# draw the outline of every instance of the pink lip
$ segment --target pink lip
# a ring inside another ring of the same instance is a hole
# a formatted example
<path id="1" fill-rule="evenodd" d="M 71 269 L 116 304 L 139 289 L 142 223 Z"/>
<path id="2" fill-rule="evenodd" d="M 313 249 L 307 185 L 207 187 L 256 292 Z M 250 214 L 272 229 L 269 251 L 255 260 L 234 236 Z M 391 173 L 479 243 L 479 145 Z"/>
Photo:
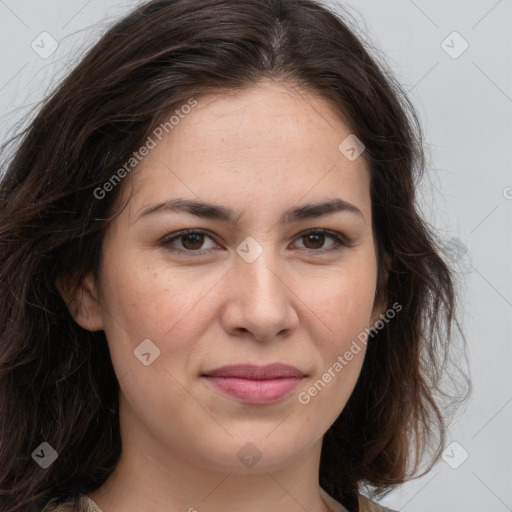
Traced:
<path id="1" fill-rule="evenodd" d="M 290 393 L 305 376 L 301 371 L 294 367 L 277 363 L 263 366 L 249 365 L 241 365 L 225 366 L 208 372 L 202 375 L 216 387 L 229 395 L 248 403 L 255 404 L 265 404 L 277 401 Z"/>

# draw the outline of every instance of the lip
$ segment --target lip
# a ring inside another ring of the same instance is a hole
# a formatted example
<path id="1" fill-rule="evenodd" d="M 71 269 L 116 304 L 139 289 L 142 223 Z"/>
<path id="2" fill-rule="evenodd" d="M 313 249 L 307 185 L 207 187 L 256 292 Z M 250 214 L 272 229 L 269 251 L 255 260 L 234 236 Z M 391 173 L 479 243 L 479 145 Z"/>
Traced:
<path id="1" fill-rule="evenodd" d="M 268 404 L 279 400 L 291 393 L 305 376 L 303 372 L 293 366 L 277 363 L 262 366 L 246 364 L 226 366 L 209 371 L 201 376 L 218 389 L 225 393 L 246 403 L 255 404 Z"/>

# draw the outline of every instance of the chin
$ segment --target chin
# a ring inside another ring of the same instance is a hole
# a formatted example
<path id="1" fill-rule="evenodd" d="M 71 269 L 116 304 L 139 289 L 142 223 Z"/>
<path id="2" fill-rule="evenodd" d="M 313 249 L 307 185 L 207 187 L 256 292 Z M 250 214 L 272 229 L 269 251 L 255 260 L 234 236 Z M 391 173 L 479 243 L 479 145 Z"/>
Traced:
<path id="1" fill-rule="evenodd" d="M 230 431 L 233 437 L 211 440 L 206 446 L 198 447 L 202 454 L 202 466 L 216 471 L 231 472 L 238 474 L 250 474 L 281 470 L 293 463 L 299 458 L 319 440 L 319 436 L 302 436 L 293 431 L 283 423 L 281 426 L 266 428 L 264 433 L 250 435 L 243 433 L 236 434 Z"/>

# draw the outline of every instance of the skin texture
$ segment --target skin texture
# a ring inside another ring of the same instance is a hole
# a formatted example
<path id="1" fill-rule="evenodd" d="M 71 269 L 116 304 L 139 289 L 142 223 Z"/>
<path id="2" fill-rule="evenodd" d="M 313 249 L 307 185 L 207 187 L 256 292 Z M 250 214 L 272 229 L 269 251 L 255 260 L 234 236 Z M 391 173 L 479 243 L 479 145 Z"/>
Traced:
<path id="1" fill-rule="evenodd" d="M 121 391 L 120 416 L 123 450 L 119 465 L 103 486 L 88 495 L 106 512 L 165 511 L 213 512 L 277 510 L 323 512 L 328 510 L 319 492 L 318 477 L 322 437 L 343 409 L 358 379 L 366 346 L 305 406 L 298 400 L 299 391 L 308 390 L 351 344 L 386 309 L 374 303 L 377 278 L 377 261 L 372 228 L 369 172 L 362 156 L 350 162 L 337 147 L 351 132 L 322 97 L 287 84 L 264 81 L 242 92 L 213 94 L 198 98 L 198 103 L 124 181 L 121 199 L 130 199 L 125 209 L 106 230 L 99 281 L 88 275 L 76 295 L 66 295 L 65 283 L 60 288 L 69 304 L 78 305 L 75 319 L 84 329 L 105 331 Z M 220 392 L 202 377 L 203 372 L 229 364 L 282 362 L 299 368 L 307 376 L 290 395 L 268 405 L 248 405 Z M 235 210 L 240 216 L 237 224 L 166 211 L 138 217 L 148 207 L 175 197 L 212 202 Z M 344 211 L 283 226 L 277 222 L 288 207 L 340 198 L 356 206 L 363 216 Z M 135 348 L 149 338 L 161 353 L 148 367 L 133 355 Z M 339 246 L 328 234 L 318 241 L 300 234 L 311 228 L 332 230 L 350 239 L 352 247 Z M 248 236 L 254 238 L 264 251 L 250 264 L 235 251 Z M 255 445 L 262 458 L 252 467 L 246 467 L 236 454 L 248 443 Z M 165 246 L 162 240 L 185 229 L 208 230 L 202 242 L 179 237 Z M 190 251 L 183 256 L 172 252 L 171 247 Z"/>

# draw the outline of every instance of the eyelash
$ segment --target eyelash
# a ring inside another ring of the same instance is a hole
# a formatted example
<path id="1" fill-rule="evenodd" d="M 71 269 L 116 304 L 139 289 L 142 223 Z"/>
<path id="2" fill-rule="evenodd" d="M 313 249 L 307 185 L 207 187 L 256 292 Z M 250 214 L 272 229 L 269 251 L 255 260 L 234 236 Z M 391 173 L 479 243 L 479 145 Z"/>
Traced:
<path id="1" fill-rule="evenodd" d="M 202 234 L 207 236 L 213 240 L 213 237 L 206 231 L 198 229 L 192 229 L 190 230 L 185 230 L 164 238 L 160 244 L 168 250 L 176 254 L 181 254 L 193 257 L 197 255 L 200 256 L 210 251 L 210 249 L 202 250 L 188 250 L 172 248 L 169 246 L 172 242 L 185 236 L 191 234 Z M 339 250 L 344 247 L 350 247 L 353 245 L 339 233 L 325 229 L 311 229 L 302 233 L 297 239 L 298 240 L 312 234 L 324 234 L 336 241 L 336 247 L 329 249 L 303 249 L 306 251 L 314 254 L 327 253 Z"/>

